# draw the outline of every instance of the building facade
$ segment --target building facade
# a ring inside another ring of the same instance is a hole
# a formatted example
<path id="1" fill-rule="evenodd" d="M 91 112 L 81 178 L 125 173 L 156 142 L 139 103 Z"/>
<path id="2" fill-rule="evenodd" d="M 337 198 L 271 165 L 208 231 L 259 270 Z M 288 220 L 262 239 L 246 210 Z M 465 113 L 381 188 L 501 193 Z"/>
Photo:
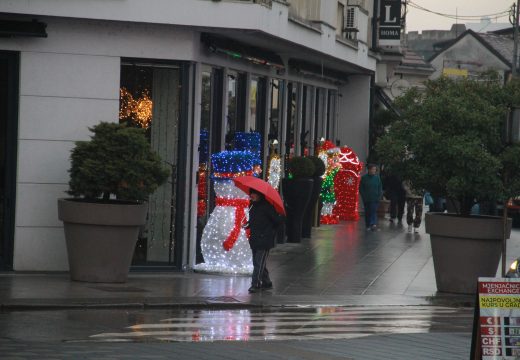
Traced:
<path id="1" fill-rule="evenodd" d="M 101 121 L 123 122 L 146 129 L 152 146 L 173 171 L 169 181 L 151 196 L 148 223 L 140 236 L 133 263 L 135 267 L 191 268 L 197 261 L 197 242 L 209 209 L 197 209 L 200 201 L 208 201 L 210 191 L 201 195 L 199 183 L 207 179 L 209 155 L 230 147 L 235 132 L 257 131 L 261 134 L 264 163 L 271 145 L 284 159 L 295 155 L 312 154 L 321 137 L 350 146 L 363 160 L 367 156 L 371 84 L 376 68 L 376 58 L 370 54 L 373 1 L 290 1 L 271 0 L 255 1 L 165 0 L 141 1 L 136 0 L 92 2 L 54 0 L 24 1 L 8 0 L 0 2 L 0 83 L 1 99 L 0 162 L 2 166 L 0 229 L 0 265 L 2 269 L 21 271 L 61 271 L 69 269 L 62 225 L 57 216 L 57 198 L 67 197 L 69 157 L 75 141 L 89 139 L 89 128 Z"/>
<path id="2" fill-rule="evenodd" d="M 442 76 L 446 76 L 454 78 L 463 77 L 477 80 L 487 73 L 494 72 L 504 81 L 510 76 L 513 59 L 514 40 L 509 35 L 501 35 L 493 33 L 477 33 L 471 30 L 467 30 L 454 40 L 440 45 L 445 45 L 431 58 L 430 62 L 435 71 L 431 76 L 432 80 Z"/>

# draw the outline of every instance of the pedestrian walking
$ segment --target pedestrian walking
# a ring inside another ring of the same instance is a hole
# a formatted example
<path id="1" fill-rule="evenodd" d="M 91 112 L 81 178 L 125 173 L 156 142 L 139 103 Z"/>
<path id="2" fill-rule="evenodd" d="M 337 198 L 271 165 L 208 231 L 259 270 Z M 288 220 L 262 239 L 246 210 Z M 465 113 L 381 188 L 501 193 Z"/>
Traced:
<path id="1" fill-rule="evenodd" d="M 408 232 L 418 233 L 418 229 L 421 223 L 423 208 L 423 193 L 418 191 L 414 189 L 412 185 L 408 180 L 402 183 L 406 193 L 407 215 Z"/>
<path id="2" fill-rule="evenodd" d="M 402 221 L 406 200 L 406 195 L 401 178 L 395 174 L 390 173 L 387 177 L 385 177 L 383 182 L 385 191 L 387 197 L 390 201 L 390 217 L 389 221 L 393 224 L 396 220 L 399 224 L 403 222 Z"/>
<path id="3" fill-rule="evenodd" d="M 368 230 L 377 231 L 377 210 L 383 194 L 381 179 L 377 173 L 377 166 L 373 164 L 369 164 L 367 167 L 367 174 L 363 175 L 361 179 L 359 191 L 363 201 L 365 212 L 365 221 L 366 229 Z"/>
<path id="4" fill-rule="evenodd" d="M 250 230 L 249 244 L 251 248 L 253 259 L 253 270 L 251 286 L 248 290 L 251 293 L 272 289 L 273 285 L 267 268 L 267 261 L 270 251 L 275 245 L 275 240 L 278 228 L 283 222 L 283 217 L 278 214 L 273 206 L 265 198 L 263 194 L 251 188 L 250 195 L 251 205 L 249 211 L 249 221 L 244 227 Z"/>

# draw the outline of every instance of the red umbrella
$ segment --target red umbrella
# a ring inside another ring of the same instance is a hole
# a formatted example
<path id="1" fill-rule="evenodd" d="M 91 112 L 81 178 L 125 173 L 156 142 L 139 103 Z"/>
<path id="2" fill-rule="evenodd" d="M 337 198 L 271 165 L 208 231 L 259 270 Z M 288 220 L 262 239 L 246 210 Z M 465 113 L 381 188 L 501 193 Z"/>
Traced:
<path id="1" fill-rule="evenodd" d="M 248 194 L 251 189 L 253 189 L 263 194 L 266 200 L 273 205 L 276 211 L 284 216 L 286 214 L 284 209 L 283 202 L 277 190 L 273 188 L 270 184 L 263 180 L 252 176 L 239 176 L 241 177 L 232 178 L 236 186 Z"/>

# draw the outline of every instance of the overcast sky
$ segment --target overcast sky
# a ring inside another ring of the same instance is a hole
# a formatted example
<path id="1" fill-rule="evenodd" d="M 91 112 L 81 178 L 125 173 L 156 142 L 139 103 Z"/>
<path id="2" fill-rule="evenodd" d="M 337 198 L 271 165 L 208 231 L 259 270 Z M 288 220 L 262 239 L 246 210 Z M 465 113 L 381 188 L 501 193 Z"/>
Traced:
<path id="1" fill-rule="evenodd" d="M 476 16 L 500 13 L 509 10 L 511 6 L 517 0 L 422 0 L 409 0 L 414 4 L 435 12 L 462 17 L 457 20 L 434 14 L 417 9 L 410 4 L 408 5 L 407 26 L 407 31 L 438 30 L 449 30 L 454 23 L 477 23 L 481 21 L 474 19 L 463 19 L 462 16 Z M 492 22 L 509 23 L 509 18 L 507 14 L 499 19 L 492 18 Z"/>

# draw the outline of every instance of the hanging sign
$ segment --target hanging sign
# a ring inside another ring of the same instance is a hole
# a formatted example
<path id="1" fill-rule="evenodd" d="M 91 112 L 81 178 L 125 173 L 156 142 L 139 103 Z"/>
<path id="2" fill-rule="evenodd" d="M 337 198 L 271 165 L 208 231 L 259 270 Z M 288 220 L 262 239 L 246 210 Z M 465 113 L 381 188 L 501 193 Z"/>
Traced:
<path id="1" fill-rule="evenodd" d="M 400 46 L 401 28 L 401 0 L 380 0 L 379 17 L 379 46 Z"/>
<path id="2" fill-rule="evenodd" d="M 496 359 L 507 360 L 519 359 L 520 355 L 520 279 L 498 278 L 479 278 L 478 285 L 478 301 L 476 305 L 479 309 L 478 319 L 474 319 L 477 327 L 478 347 L 482 360 L 494 360 Z"/>

